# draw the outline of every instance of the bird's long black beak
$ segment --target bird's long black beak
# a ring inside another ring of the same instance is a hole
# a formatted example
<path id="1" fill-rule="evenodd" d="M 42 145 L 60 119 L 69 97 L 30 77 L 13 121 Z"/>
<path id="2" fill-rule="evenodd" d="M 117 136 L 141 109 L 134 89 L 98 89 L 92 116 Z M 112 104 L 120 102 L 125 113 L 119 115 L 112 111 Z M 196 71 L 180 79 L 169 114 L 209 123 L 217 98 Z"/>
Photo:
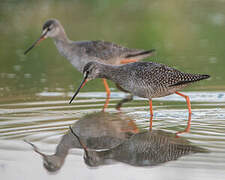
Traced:
<path id="1" fill-rule="evenodd" d="M 88 77 L 88 72 L 85 71 L 84 73 L 84 77 L 78 89 L 77 89 L 75 93 L 71 99 L 69 103 L 70 105 L 74 99 L 77 95 L 85 82 Z"/>
<path id="2" fill-rule="evenodd" d="M 87 148 L 83 143 L 78 136 L 73 130 L 71 126 L 69 126 L 69 128 L 71 132 L 77 139 L 84 150 L 87 157 L 88 157 L 88 152 Z"/>
<path id="3" fill-rule="evenodd" d="M 37 45 L 46 38 L 47 37 L 45 37 L 48 31 L 46 30 L 46 31 L 43 32 L 45 33 L 41 33 L 43 34 L 39 37 L 41 38 L 38 38 L 27 50 L 23 53 L 26 54 L 32 49 L 34 48 L 32 47 L 35 47 Z"/>

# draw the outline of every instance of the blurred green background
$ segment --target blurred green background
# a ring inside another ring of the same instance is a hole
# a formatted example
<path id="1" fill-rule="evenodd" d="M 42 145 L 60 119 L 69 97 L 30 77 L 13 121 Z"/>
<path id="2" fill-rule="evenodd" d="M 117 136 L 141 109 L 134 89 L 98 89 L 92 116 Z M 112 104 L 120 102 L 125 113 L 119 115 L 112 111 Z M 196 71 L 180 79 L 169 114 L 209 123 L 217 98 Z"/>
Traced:
<path id="1" fill-rule="evenodd" d="M 30 94 L 43 91 L 57 91 L 70 92 L 76 89 L 81 80 L 82 75 L 63 57 L 61 57 L 51 39 L 47 39 L 25 56 L 23 53 L 40 35 L 43 23 L 50 18 L 56 18 L 60 20 L 66 31 L 70 39 L 75 41 L 84 40 L 104 40 L 114 42 L 132 48 L 150 49 L 155 48 L 157 52 L 156 56 L 145 60 L 163 63 L 187 72 L 210 74 L 211 78 L 191 87 L 188 90 L 220 91 L 225 89 L 225 60 L 225 0 L 171 0 L 169 1 L 161 0 L 66 0 L 62 1 L 58 0 L 0 0 L 0 98 L 5 98 L 11 96 L 17 96 Z M 103 91 L 104 89 L 100 79 L 88 83 L 81 91 Z M 110 87 L 115 87 L 112 83 Z"/>

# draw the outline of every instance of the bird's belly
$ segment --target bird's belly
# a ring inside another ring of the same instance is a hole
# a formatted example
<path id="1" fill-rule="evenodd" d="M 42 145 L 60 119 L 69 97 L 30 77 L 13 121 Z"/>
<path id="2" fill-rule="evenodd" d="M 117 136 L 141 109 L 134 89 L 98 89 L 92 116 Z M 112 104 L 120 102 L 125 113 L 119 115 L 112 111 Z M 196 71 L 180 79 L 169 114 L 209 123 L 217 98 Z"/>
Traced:
<path id="1" fill-rule="evenodd" d="M 181 86 L 177 87 L 179 86 L 169 87 L 159 88 L 152 94 L 152 98 L 155 98 L 167 96 L 173 94 L 177 91 L 181 89 L 182 89 L 188 85 L 183 85 Z"/>
<path id="2" fill-rule="evenodd" d="M 134 95 L 139 97 L 151 99 L 153 94 L 153 89 L 151 87 L 147 88 L 143 88 L 140 86 L 121 86 L 122 88 Z"/>
<path id="3" fill-rule="evenodd" d="M 168 88 L 164 87 L 159 87 L 157 88 L 149 86 L 150 87 L 136 86 L 125 87 L 127 86 L 123 87 L 126 90 L 130 92 L 134 95 L 139 97 L 146 98 L 150 99 L 155 98 L 167 96 L 175 93 L 176 91 L 181 89 L 182 88 L 172 87 Z"/>

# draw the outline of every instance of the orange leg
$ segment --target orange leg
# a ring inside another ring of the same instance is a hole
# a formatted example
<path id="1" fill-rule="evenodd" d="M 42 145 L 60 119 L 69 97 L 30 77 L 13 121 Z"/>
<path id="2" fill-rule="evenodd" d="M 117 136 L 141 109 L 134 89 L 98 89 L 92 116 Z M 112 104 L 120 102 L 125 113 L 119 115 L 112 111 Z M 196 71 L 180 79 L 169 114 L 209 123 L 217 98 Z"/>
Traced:
<path id="1" fill-rule="evenodd" d="M 150 130 L 152 130 L 153 116 L 153 111 L 152 104 L 152 100 L 150 98 L 149 102 L 150 110 Z"/>
<path id="2" fill-rule="evenodd" d="M 107 95 L 107 97 L 102 111 L 104 112 L 107 107 L 108 107 L 110 96 L 110 90 L 108 85 L 106 79 L 103 78 L 103 80 L 102 78 L 103 82 Z"/>
<path id="3" fill-rule="evenodd" d="M 102 78 L 103 82 L 107 95 L 108 98 L 110 95 L 110 90 L 108 85 L 106 79 L 103 78 L 103 80 Z"/>
<path id="4" fill-rule="evenodd" d="M 150 110 L 150 116 L 153 116 L 153 111 L 152 104 L 152 100 L 150 98 L 149 102 Z"/>
<path id="5" fill-rule="evenodd" d="M 193 113 L 191 111 L 191 105 L 189 97 L 185 95 L 178 92 L 174 92 L 177 94 L 185 98 L 187 103 L 189 114 Z"/>
<path id="6" fill-rule="evenodd" d="M 187 133 L 190 132 L 191 124 L 191 114 L 189 114 L 187 126 L 185 130 L 184 131 L 180 131 L 176 133 L 176 137 L 180 137 L 178 135 L 183 133 Z"/>
<path id="7" fill-rule="evenodd" d="M 134 62 L 138 62 L 137 61 L 136 59 L 124 59 L 120 61 L 120 64 L 125 64 Z"/>
<path id="8" fill-rule="evenodd" d="M 107 95 L 107 97 L 104 105 L 102 111 L 105 112 L 105 109 L 108 107 L 110 96 Z"/>

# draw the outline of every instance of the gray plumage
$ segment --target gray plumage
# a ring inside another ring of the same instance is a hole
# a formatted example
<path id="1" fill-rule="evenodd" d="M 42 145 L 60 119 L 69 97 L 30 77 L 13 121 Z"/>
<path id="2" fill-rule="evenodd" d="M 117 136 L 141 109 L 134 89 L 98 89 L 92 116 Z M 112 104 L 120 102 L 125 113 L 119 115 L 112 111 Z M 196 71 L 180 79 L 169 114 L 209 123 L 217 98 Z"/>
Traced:
<path id="1" fill-rule="evenodd" d="M 60 54 L 68 59 L 71 63 L 78 71 L 82 72 L 83 68 L 88 62 L 92 61 L 96 61 L 107 64 L 112 64 L 117 65 L 121 64 L 121 60 L 128 59 L 132 59 L 138 61 L 149 56 L 153 55 L 154 49 L 150 50 L 134 49 L 127 48 L 110 42 L 102 41 L 70 41 L 65 32 L 63 27 L 59 21 L 55 19 L 50 19 L 44 23 L 42 30 L 42 34 L 38 41 L 35 42 L 25 53 L 25 54 L 33 48 L 36 44 L 49 37 L 53 39 L 58 50 Z"/>

